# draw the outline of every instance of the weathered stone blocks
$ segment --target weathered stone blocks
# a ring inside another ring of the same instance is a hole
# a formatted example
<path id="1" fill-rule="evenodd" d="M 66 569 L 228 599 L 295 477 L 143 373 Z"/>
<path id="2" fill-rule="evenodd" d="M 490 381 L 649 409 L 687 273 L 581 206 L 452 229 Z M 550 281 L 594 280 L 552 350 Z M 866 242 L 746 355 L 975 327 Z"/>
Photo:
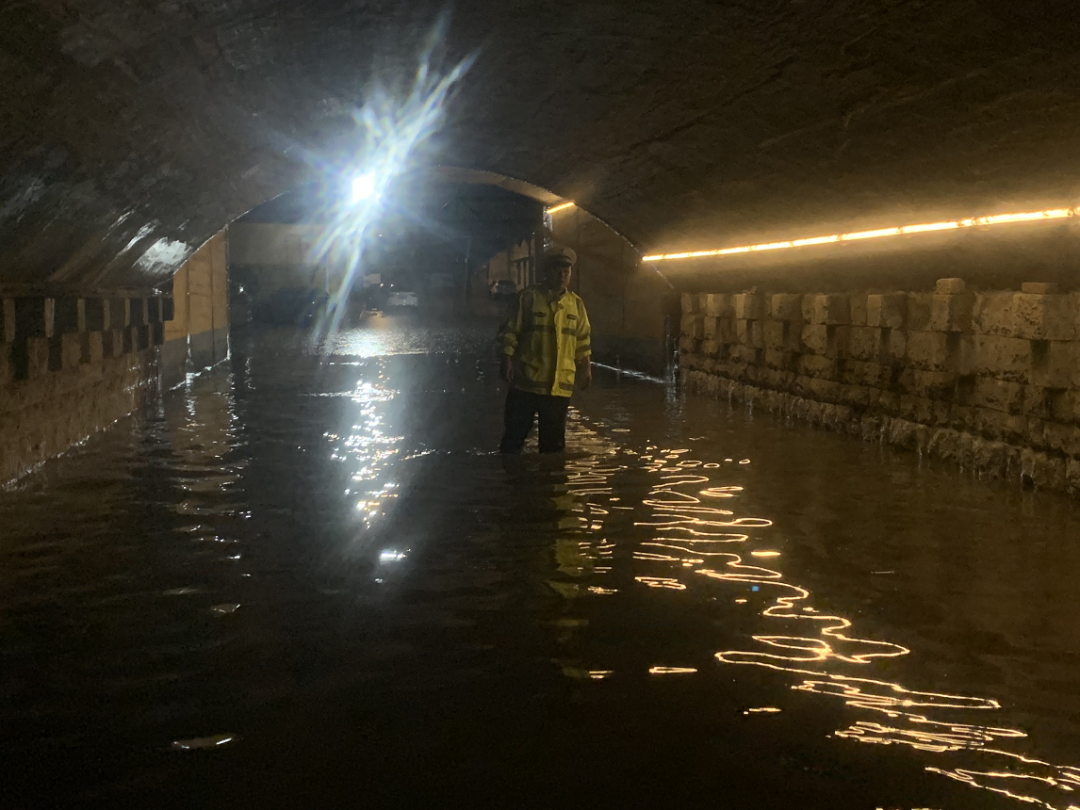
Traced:
<path id="1" fill-rule="evenodd" d="M 763 322 L 756 320 L 748 320 L 740 319 L 735 321 L 736 327 L 736 339 L 740 344 L 762 350 L 765 346 Z"/>
<path id="2" fill-rule="evenodd" d="M 850 324 L 850 301 L 848 295 L 834 294 L 813 295 L 813 315 L 810 323 L 826 325 L 845 325 Z"/>
<path id="3" fill-rule="evenodd" d="M 849 295 L 850 325 L 855 326 L 868 326 L 868 293 L 853 293 Z"/>
<path id="4" fill-rule="evenodd" d="M 26 378 L 35 380 L 49 375 L 50 343 L 48 338 L 42 337 L 35 337 L 26 339 Z"/>
<path id="5" fill-rule="evenodd" d="M 926 331 L 930 329 L 932 304 L 934 296 L 930 294 L 918 293 L 907 294 L 906 328 L 910 331 Z"/>
<path id="6" fill-rule="evenodd" d="M 1055 489 L 1060 489 L 1064 488 L 1066 473 L 1065 459 L 1057 458 L 1026 448 L 1022 451 L 1021 460 L 1021 476 L 1035 487 Z"/>
<path id="7" fill-rule="evenodd" d="M 952 295 L 961 294 L 966 292 L 966 282 L 960 278 L 948 278 L 944 279 L 940 279 L 936 282 L 935 291 L 936 295 Z"/>
<path id="8" fill-rule="evenodd" d="M 736 332 L 735 319 L 729 316 L 724 316 L 718 319 L 718 339 L 725 343 L 735 343 L 737 338 Z"/>
<path id="9" fill-rule="evenodd" d="M 1002 292 L 981 294 L 976 296 L 973 318 L 973 327 L 975 331 L 985 334 L 1008 337 L 1013 336 L 1014 309 L 1015 299 L 1013 293 Z"/>
<path id="10" fill-rule="evenodd" d="M 867 296 L 867 326 L 898 329 L 904 325 L 904 320 L 907 307 L 907 296 L 901 292 L 891 294 L 872 294 Z"/>
<path id="11" fill-rule="evenodd" d="M 698 294 L 684 293 L 681 296 L 681 310 L 684 315 L 691 314 L 697 312 L 698 306 Z"/>
<path id="12" fill-rule="evenodd" d="M 705 316 L 699 314 L 683 315 L 681 326 L 681 330 L 683 335 L 694 338 L 699 340 L 705 338 Z"/>
<path id="13" fill-rule="evenodd" d="M 803 326 L 800 335 L 803 346 L 814 354 L 831 358 L 842 358 L 848 355 L 850 340 L 850 327 L 844 326 L 829 326 L 818 324 L 810 324 Z"/>
<path id="14" fill-rule="evenodd" d="M 1046 420 L 1030 419 L 1029 424 L 1028 440 L 1034 447 L 1080 459 L 1080 431 L 1074 425 L 1058 423 Z"/>
<path id="15" fill-rule="evenodd" d="M 799 357 L 797 365 L 800 372 L 807 376 L 825 378 L 835 378 L 838 371 L 838 362 L 836 359 L 810 354 L 805 354 Z"/>
<path id="16" fill-rule="evenodd" d="M 705 297 L 705 304 L 704 311 L 707 316 L 717 318 L 732 314 L 730 296 L 726 294 L 707 294 Z"/>
<path id="17" fill-rule="evenodd" d="M 1033 364 L 1032 342 L 1022 339 L 975 334 L 971 340 L 971 369 L 973 373 L 1000 377 L 1004 379 L 1027 383 Z"/>
<path id="18" fill-rule="evenodd" d="M 941 280 L 932 293 L 817 295 L 742 293 L 722 301 L 721 295 L 704 295 L 696 302 L 703 320 L 706 342 L 690 341 L 697 353 L 687 359 L 702 389 L 728 391 L 741 399 L 857 434 L 895 436 L 899 444 L 915 442 L 932 454 L 999 475 L 1018 470 L 1022 446 L 1038 454 L 1030 480 L 1060 481 L 1059 469 L 1074 469 L 1072 485 L 1080 495 L 1080 340 L 1079 296 L 1062 294 L 1052 285 L 1027 284 L 1021 293 L 970 294 L 961 280 Z M 696 320 L 685 321 L 691 335 L 697 334 Z M 1075 459 L 1074 467 L 1060 466 Z"/>
<path id="19" fill-rule="evenodd" d="M 731 358 L 734 362 L 747 364 L 751 364 L 757 362 L 757 349 L 748 345 L 739 343 L 731 345 L 730 354 Z"/>
<path id="20" fill-rule="evenodd" d="M 948 337 L 943 332 L 909 332 L 907 336 L 907 357 L 913 367 L 920 370 L 937 371 L 944 371 L 948 369 L 950 357 Z"/>
<path id="21" fill-rule="evenodd" d="M 1080 342 L 1070 341 L 1033 341 L 1031 345 L 1033 358 L 1030 379 L 1033 385 L 1047 388 L 1064 389 L 1080 387 Z"/>
<path id="22" fill-rule="evenodd" d="M 857 361 L 852 360 L 845 364 L 843 379 L 850 384 L 880 388 L 888 385 L 890 376 L 890 369 L 878 363 Z"/>
<path id="23" fill-rule="evenodd" d="M 987 377 L 976 377 L 973 382 L 972 388 L 968 399 L 971 405 L 980 408 L 987 408 L 1012 414 L 1019 414 L 1023 407 L 1025 392 L 1025 386 L 1019 383 L 1005 381 Z"/>
<path id="24" fill-rule="evenodd" d="M 965 332 L 971 329 L 974 304 L 974 296 L 962 294 L 954 295 L 934 295 L 931 302 L 930 329 L 934 331 L 957 332 Z"/>
<path id="25" fill-rule="evenodd" d="M 766 349 L 775 350 L 784 350 L 787 346 L 787 333 L 790 328 L 788 324 L 782 321 L 774 320 L 769 319 L 763 323 L 763 330 L 764 344 Z"/>
<path id="26" fill-rule="evenodd" d="M 1017 337 L 1040 340 L 1052 340 L 1056 341 L 1073 340 L 1077 337 L 1077 307 L 1073 296 L 1017 293 L 1013 297 L 1013 334 Z"/>
<path id="27" fill-rule="evenodd" d="M 1021 285 L 1021 291 L 1024 293 L 1041 295 L 1056 294 L 1060 292 L 1060 288 L 1058 284 L 1054 283 L 1026 282 Z"/>
<path id="28" fill-rule="evenodd" d="M 948 400 L 952 398 L 957 382 L 957 375 L 951 372 L 941 371 L 931 371 L 915 370 L 912 391 L 919 396 L 936 400 Z"/>
<path id="29" fill-rule="evenodd" d="M 769 368 L 787 371 L 793 367 L 795 355 L 791 352 L 786 351 L 782 349 L 770 348 L 766 348 L 764 355 L 764 359 L 765 363 Z"/>
<path id="30" fill-rule="evenodd" d="M 77 333 L 65 334 L 60 336 L 60 367 L 64 370 L 76 370 L 82 362 L 82 341 L 81 336 Z"/>
<path id="31" fill-rule="evenodd" d="M 755 320 L 764 318 L 766 314 L 766 307 L 764 295 L 759 293 L 742 293 L 734 296 L 734 314 L 736 319 L 741 320 Z"/>
<path id="32" fill-rule="evenodd" d="M 1047 408 L 1052 420 L 1072 424 L 1080 422 L 1080 391 L 1073 390 L 1065 391 L 1056 390 L 1047 393 Z"/>
<path id="33" fill-rule="evenodd" d="M 801 332 L 801 342 L 808 352 L 824 357 L 829 354 L 829 332 L 828 327 L 822 324 L 807 324 L 802 327 Z"/>
<path id="34" fill-rule="evenodd" d="M 776 321 L 798 322 L 803 320 L 803 296 L 799 294 L 777 294 L 772 296 L 771 305 L 771 317 Z"/>
<path id="35" fill-rule="evenodd" d="M 899 329 L 882 329 L 882 341 L 884 352 L 884 359 L 895 364 L 903 361 L 907 354 L 907 333 Z"/>
<path id="36" fill-rule="evenodd" d="M 850 330 L 849 355 L 858 360 L 873 362 L 879 361 L 883 353 L 882 330 L 878 328 L 863 326 L 851 326 Z"/>

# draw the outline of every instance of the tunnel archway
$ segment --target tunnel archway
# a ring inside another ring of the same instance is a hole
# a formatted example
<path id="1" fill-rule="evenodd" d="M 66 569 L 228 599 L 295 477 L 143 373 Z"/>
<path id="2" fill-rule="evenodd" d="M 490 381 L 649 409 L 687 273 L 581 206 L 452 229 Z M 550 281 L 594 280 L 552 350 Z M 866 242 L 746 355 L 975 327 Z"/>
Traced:
<path id="1" fill-rule="evenodd" d="M 524 0 L 501 9 L 496 19 L 481 1 L 459 2 L 439 44 L 444 64 L 477 55 L 440 138 L 447 162 L 524 178 L 576 201 L 645 247 L 681 248 L 715 244 L 717 233 L 755 232 L 780 219 L 790 227 L 827 221 L 904 221 L 912 210 L 957 214 L 1076 196 L 1075 83 L 1080 71 L 1058 9 L 1002 3 L 777 3 L 751 7 L 686 0 L 676 3 L 581 3 L 568 10 Z M 3 188 L 0 192 L 0 279 L 8 290 L 46 283 L 71 289 L 123 289 L 163 277 L 183 254 L 251 206 L 306 178 L 318 162 L 338 153 L 354 132 L 351 112 L 373 77 L 411 74 L 442 6 L 429 1 L 404 8 L 319 2 L 290 10 L 271 3 L 170 6 L 155 12 L 127 1 L 104 7 L 21 5 L 4 14 Z"/>

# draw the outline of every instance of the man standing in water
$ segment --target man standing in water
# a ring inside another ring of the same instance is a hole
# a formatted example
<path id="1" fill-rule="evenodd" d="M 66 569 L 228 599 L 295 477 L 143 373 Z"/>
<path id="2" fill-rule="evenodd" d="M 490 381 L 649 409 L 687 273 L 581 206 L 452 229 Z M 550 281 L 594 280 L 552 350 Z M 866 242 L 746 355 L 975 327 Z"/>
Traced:
<path id="1" fill-rule="evenodd" d="M 535 419 L 539 416 L 539 452 L 544 453 L 559 453 L 565 448 L 565 430 L 569 401 L 579 371 L 582 391 L 592 384 L 591 355 L 591 328 L 582 298 L 568 290 L 576 254 L 568 248 L 558 248 L 547 253 L 541 266 L 542 284 L 521 291 L 500 331 L 502 377 L 509 385 L 505 408 L 505 429 L 500 448 L 504 454 L 520 454 Z"/>

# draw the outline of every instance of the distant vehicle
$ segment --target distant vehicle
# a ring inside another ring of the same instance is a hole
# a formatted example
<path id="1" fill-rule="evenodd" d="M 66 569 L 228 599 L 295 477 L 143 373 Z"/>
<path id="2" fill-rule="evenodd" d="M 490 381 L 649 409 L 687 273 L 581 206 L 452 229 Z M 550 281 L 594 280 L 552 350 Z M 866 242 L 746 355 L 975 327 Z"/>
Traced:
<path id="1" fill-rule="evenodd" d="M 516 296 L 518 291 L 514 281 L 510 279 L 502 279 L 494 282 L 491 287 L 490 295 L 493 300 L 508 300 Z"/>
<path id="2" fill-rule="evenodd" d="M 324 312 L 328 297 L 324 291 L 313 288 L 295 287 L 287 287 L 276 290 L 260 308 L 258 314 L 261 321 L 276 324 L 306 325 L 314 321 Z"/>
<path id="3" fill-rule="evenodd" d="M 389 310 L 410 307 L 418 307 L 418 297 L 416 293 L 412 291 L 406 291 L 394 290 L 388 295 L 386 307 Z"/>

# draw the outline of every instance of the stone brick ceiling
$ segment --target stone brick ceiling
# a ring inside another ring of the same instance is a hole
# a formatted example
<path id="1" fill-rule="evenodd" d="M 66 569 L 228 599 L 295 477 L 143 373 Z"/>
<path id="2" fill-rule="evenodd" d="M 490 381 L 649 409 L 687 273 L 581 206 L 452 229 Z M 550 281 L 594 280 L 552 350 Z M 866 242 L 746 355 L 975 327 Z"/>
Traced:
<path id="1" fill-rule="evenodd" d="M 446 38 L 446 64 L 475 51 L 479 57 L 454 99 L 438 143 L 441 162 L 516 177 L 574 199 L 644 248 L 693 247 L 817 229 L 824 223 L 876 225 L 1080 200 L 1080 58 L 1071 3 L 988 0 L 694 0 L 553 3 L 548 0 L 457 0 Z M 14 0 L 0 8 L 0 282 L 9 288 L 42 283 L 81 289 L 144 287 L 164 278 L 187 253 L 236 216 L 318 174 L 317 168 L 357 137 L 349 113 L 373 78 L 410 70 L 442 4 L 393 0 L 140 0 Z"/>

